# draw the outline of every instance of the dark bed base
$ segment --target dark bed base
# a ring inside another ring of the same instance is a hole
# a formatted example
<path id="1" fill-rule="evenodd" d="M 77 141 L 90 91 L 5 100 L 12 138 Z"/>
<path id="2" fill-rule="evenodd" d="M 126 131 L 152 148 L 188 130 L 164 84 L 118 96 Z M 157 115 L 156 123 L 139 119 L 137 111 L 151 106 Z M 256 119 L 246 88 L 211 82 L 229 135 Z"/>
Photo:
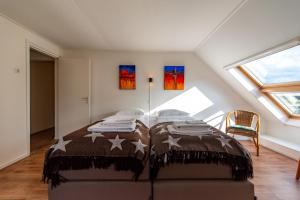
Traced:
<path id="1" fill-rule="evenodd" d="M 251 182 L 247 181 L 243 181 L 219 180 L 169 180 L 165 181 L 158 181 L 154 182 L 153 187 L 153 200 L 163 200 L 167 199 L 178 200 L 221 200 L 251 200 L 255 199 L 254 194 L 254 186 Z"/>
<path id="2" fill-rule="evenodd" d="M 223 200 L 256 200 L 254 193 L 254 187 L 252 183 L 248 181 L 242 181 L 240 182 L 228 180 L 162 180 L 153 182 L 153 184 L 149 181 L 140 181 L 136 182 L 130 181 L 72 181 L 60 184 L 60 185 L 52 189 L 49 185 L 49 200 L 63 200 L 67 199 L 78 200 L 120 200 L 118 199 L 127 200 L 164 200 L 168 199 L 177 200 Z"/>
<path id="3" fill-rule="evenodd" d="M 146 181 L 140 181 L 138 182 L 130 181 L 75 181 L 69 181 L 71 182 L 62 183 L 58 186 L 52 189 L 49 183 L 48 194 L 49 200 L 110 200 L 120 200 L 118 199 L 127 200 L 149 200 L 151 192 L 151 186 L 150 182 Z"/>

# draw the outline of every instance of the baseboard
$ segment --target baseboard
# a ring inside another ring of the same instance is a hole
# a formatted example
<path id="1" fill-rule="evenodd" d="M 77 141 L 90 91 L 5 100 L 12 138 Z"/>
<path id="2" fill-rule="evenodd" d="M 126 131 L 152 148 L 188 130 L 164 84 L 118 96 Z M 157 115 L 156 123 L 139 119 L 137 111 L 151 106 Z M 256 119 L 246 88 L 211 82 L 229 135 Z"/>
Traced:
<path id="1" fill-rule="evenodd" d="M 13 164 L 14 164 L 19 161 L 29 156 L 29 155 L 30 154 L 26 153 L 20 156 L 15 159 L 9 161 L 5 163 L 0 165 L 0 170 L 1 170 Z"/>
<path id="2" fill-rule="evenodd" d="M 272 150 L 276 152 L 286 156 L 292 159 L 297 160 L 300 158 L 300 145 L 298 145 L 284 141 L 274 137 L 265 135 L 261 135 L 260 139 L 260 143 L 262 146 Z"/>

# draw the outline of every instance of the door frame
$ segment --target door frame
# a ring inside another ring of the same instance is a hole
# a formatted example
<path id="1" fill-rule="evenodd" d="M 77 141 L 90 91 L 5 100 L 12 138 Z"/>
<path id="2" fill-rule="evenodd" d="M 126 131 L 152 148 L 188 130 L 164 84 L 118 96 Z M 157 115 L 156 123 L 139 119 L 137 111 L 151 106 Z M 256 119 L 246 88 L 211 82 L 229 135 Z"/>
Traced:
<path id="1" fill-rule="evenodd" d="M 59 55 L 55 53 L 54 53 L 50 50 L 40 46 L 29 40 L 26 40 L 26 52 L 26 102 L 26 137 L 27 155 L 30 155 L 30 104 L 30 49 L 33 49 L 37 51 L 47 55 L 54 58 L 54 69 L 55 95 L 55 138 L 59 137 L 57 136 L 58 132 L 57 130 L 58 124 L 58 61 Z"/>

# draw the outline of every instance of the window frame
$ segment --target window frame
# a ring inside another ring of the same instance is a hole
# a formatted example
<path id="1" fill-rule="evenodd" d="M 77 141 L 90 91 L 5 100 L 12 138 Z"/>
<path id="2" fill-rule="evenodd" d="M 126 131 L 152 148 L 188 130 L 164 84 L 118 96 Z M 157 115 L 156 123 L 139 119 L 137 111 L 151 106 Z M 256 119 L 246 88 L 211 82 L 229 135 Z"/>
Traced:
<path id="1" fill-rule="evenodd" d="M 288 109 L 279 102 L 276 98 L 271 95 L 272 92 L 299 92 L 300 90 L 300 81 L 295 82 L 281 83 L 267 84 L 263 84 L 259 81 L 257 79 L 254 74 L 249 73 L 241 64 L 237 66 L 237 69 L 251 82 L 255 85 L 262 94 L 266 97 L 280 110 L 290 119 L 300 120 L 300 115 L 291 113 Z M 255 60 L 259 58 L 254 59 Z"/>

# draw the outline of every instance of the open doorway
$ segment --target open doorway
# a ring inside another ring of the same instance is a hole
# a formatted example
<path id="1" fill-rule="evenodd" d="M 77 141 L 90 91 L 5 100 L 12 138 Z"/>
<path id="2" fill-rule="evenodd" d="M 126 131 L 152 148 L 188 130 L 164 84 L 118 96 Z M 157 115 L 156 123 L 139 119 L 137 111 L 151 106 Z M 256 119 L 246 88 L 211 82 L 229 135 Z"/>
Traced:
<path id="1" fill-rule="evenodd" d="M 46 146 L 50 144 L 54 141 L 55 133 L 55 60 L 54 58 L 37 51 L 33 49 L 30 49 L 30 153 L 37 151 Z"/>

